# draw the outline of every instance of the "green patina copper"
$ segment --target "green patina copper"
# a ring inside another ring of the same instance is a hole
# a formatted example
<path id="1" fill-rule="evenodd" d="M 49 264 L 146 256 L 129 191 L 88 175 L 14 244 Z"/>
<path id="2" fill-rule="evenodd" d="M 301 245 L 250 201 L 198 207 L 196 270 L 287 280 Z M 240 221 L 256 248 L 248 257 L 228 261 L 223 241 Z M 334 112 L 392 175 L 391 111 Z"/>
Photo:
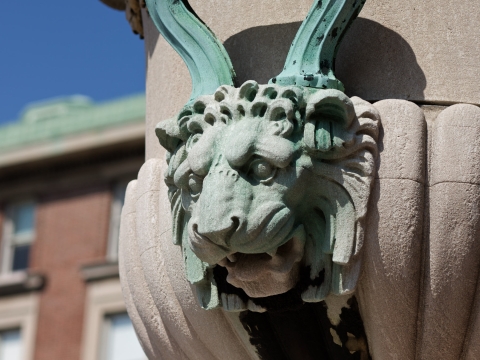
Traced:
<path id="1" fill-rule="evenodd" d="M 343 85 L 333 76 L 334 57 L 341 39 L 365 1 L 335 0 L 315 2 L 292 44 L 284 71 L 266 86 L 249 80 L 238 88 L 233 87 L 233 69 L 224 48 L 211 32 L 194 14 L 187 1 L 149 0 L 147 4 L 152 18 L 160 31 L 185 60 L 192 76 L 193 88 L 192 97 L 176 117 L 159 123 L 155 131 L 161 145 L 167 149 L 168 168 L 165 175 L 173 217 L 173 243 L 182 247 L 187 280 L 196 287 L 199 304 L 208 310 L 219 306 L 231 311 L 265 311 L 260 299 L 293 291 L 301 302 L 320 302 L 329 294 L 345 294 L 354 290 L 359 276 L 367 205 L 374 176 L 379 122 L 379 115 L 370 104 L 358 98 L 350 99 L 343 93 Z"/>
<path id="2" fill-rule="evenodd" d="M 344 91 L 344 86 L 334 75 L 336 53 L 344 35 L 363 7 L 365 0 L 316 0 L 312 6 L 306 18 L 302 24 L 293 42 L 287 57 L 283 71 L 269 82 L 283 85 L 297 85 L 325 89 L 336 89 Z"/>
<path id="3" fill-rule="evenodd" d="M 168 168 L 165 175 L 172 207 L 174 243 L 182 246 L 187 280 L 196 286 L 199 303 L 206 309 L 222 306 L 229 311 L 260 310 L 262 305 L 256 299 L 285 293 L 296 286 L 302 272 L 303 288 L 298 290 L 299 299 L 308 302 L 322 301 L 329 293 L 344 294 L 353 291 L 359 275 L 366 211 L 375 169 L 379 116 L 370 104 L 358 98 L 352 100 L 337 89 L 324 90 L 297 86 L 261 85 L 249 80 L 239 88 L 222 86 L 212 95 L 201 96 L 186 106 L 177 117 L 158 123 L 156 131 L 160 144 L 168 150 Z M 241 295 L 218 285 L 218 266 L 228 271 L 226 282 L 243 291 Z"/>
<path id="4" fill-rule="evenodd" d="M 145 94 L 140 94 L 98 104 L 83 96 L 73 96 L 55 99 L 29 105 L 23 110 L 20 120 L 0 127 L 0 152 L 5 153 L 19 149 L 26 146 L 58 140 L 70 136 L 91 131 L 97 132 L 123 124 L 145 122 Z"/>
<path id="5" fill-rule="evenodd" d="M 186 0 L 147 0 L 146 3 L 152 19 L 162 35 L 185 61 L 192 79 L 192 90 L 190 101 L 192 101 L 201 95 L 211 94 L 221 85 L 234 85 L 235 73 L 229 57 L 222 44 L 211 31 L 196 15 Z"/>

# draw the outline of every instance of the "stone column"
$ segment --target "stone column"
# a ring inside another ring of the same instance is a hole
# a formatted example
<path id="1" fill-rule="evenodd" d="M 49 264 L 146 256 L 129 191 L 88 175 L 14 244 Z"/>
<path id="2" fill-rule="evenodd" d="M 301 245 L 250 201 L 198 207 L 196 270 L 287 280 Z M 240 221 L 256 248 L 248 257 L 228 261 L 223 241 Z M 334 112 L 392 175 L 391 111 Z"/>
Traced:
<path id="1" fill-rule="evenodd" d="M 478 284 L 480 244 L 478 229 L 480 208 L 477 134 L 480 122 L 480 3 L 472 1 L 368 0 L 341 45 L 336 60 L 336 75 L 345 85 L 347 95 L 360 97 L 374 104 L 384 126 L 380 135 L 377 174 L 370 201 L 365 232 L 365 255 L 362 276 L 356 293 L 368 340 L 369 351 L 373 359 L 476 359 L 480 353 L 476 338 L 480 329 Z M 159 34 L 146 11 L 142 10 L 147 66 L 147 107 L 146 162 L 137 182 L 131 185 L 123 222 L 125 238 L 122 273 L 127 304 L 144 347 L 152 358 L 162 355 L 168 358 L 256 358 L 255 350 L 236 316 L 218 309 L 206 313 L 195 302 L 192 289 L 184 277 L 181 248 L 171 243 L 170 205 L 161 175 L 166 170 L 165 153 L 154 133 L 156 123 L 175 116 L 189 98 L 191 87 L 190 77 L 183 61 Z M 290 44 L 313 1 L 252 0 L 248 1 L 191 0 L 189 4 L 225 45 L 237 73 L 238 85 L 248 80 L 264 83 L 281 72 Z M 213 329 L 205 323 L 216 323 Z"/>

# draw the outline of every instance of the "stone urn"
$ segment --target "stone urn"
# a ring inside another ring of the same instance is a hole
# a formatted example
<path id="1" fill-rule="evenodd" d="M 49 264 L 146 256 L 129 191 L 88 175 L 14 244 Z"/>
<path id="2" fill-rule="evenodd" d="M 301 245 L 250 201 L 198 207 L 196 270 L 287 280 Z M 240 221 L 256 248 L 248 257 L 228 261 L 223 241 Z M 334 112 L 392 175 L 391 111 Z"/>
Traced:
<path id="1" fill-rule="evenodd" d="M 125 301 L 141 344 L 149 359 L 443 359 L 480 359 L 480 295 L 477 290 L 480 262 L 480 107 L 470 104 L 428 105 L 397 99 L 370 101 L 344 94 L 344 85 L 335 77 L 334 66 L 339 44 L 365 3 L 354 0 L 326 0 L 314 3 L 291 45 L 282 72 L 263 85 L 253 81 L 237 82 L 233 65 L 223 45 L 198 17 L 186 1 L 149 0 L 147 4 L 150 16 L 162 35 L 183 58 L 191 74 L 193 90 L 189 101 L 171 119 L 166 119 L 150 130 L 166 150 L 166 159 L 148 159 L 136 179 L 129 184 L 122 214 L 120 241 L 120 272 Z"/>

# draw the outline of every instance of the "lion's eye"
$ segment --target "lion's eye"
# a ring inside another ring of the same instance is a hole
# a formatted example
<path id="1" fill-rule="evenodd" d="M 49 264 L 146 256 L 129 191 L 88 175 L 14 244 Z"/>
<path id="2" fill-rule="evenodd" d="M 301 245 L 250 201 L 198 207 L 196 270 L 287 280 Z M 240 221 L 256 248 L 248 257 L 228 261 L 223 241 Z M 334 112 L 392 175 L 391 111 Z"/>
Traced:
<path id="1" fill-rule="evenodd" d="M 276 167 L 272 166 L 269 162 L 266 161 L 261 159 L 257 159 L 252 162 L 250 166 L 250 171 L 257 180 L 261 182 L 266 182 L 270 180 L 275 176 L 276 172 Z"/>
<path id="2" fill-rule="evenodd" d="M 202 134 L 198 133 L 189 137 L 188 141 L 187 142 L 187 150 L 190 150 L 200 139 Z"/>
<path id="3" fill-rule="evenodd" d="M 203 181 L 203 179 L 197 175 L 193 174 L 190 174 L 188 184 L 190 189 L 190 193 L 193 198 L 197 198 L 200 194 L 202 189 Z"/>

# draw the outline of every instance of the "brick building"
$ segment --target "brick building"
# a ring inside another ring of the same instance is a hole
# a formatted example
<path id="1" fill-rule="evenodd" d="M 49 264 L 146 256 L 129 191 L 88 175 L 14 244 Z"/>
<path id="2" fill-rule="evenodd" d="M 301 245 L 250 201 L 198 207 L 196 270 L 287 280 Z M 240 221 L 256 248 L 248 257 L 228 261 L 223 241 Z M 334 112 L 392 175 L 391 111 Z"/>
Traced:
<path id="1" fill-rule="evenodd" d="M 144 359 L 125 311 L 118 276 L 117 255 L 119 219 L 125 188 L 128 181 L 135 177 L 144 160 L 145 100 L 143 94 L 101 104 L 94 104 L 87 98 L 78 95 L 27 106 L 19 120 L 0 128 L 0 225 L 1 231 L 0 280 L 0 360 L 94 360 L 98 359 L 135 360 Z"/>

